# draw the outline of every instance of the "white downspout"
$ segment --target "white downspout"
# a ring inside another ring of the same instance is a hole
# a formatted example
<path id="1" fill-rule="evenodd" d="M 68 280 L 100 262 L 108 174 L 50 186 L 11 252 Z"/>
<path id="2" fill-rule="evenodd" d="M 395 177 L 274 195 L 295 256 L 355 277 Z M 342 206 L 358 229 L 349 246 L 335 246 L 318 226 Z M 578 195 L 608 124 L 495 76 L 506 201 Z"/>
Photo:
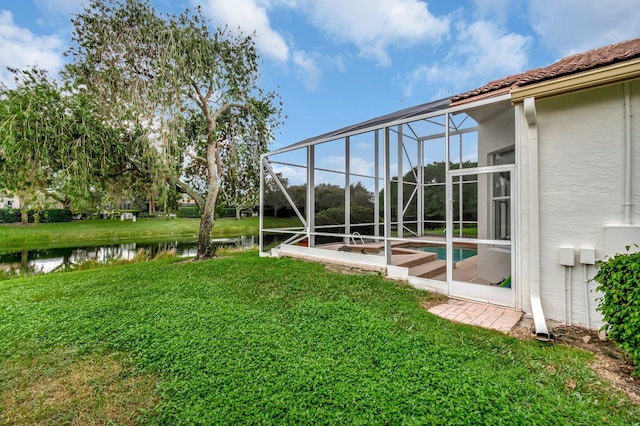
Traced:
<path id="1" fill-rule="evenodd" d="M 530 296 L 536 336 L 542 340 L 547 340 L 551 338 L 548 330 L 541 303 L 540 276 L 540 240 L 539 183 L 538 148 L 538 138 L 537 115 L 535 104 L 535 98 L 524 98 L 524 113 L 528 126 L 529 195 L 529 224 L 530 246 Z"/>
<path id="2" fill-rule="evenodd" d="M 624 111 L 625 133 L 625 179 L 624 183 L 625 187 L 624 198 L 624 225 L 632 225 L 632 190 L 631 186 L 632 178 L 632 163 L 631 140 L 631 122 L 632 118 L 631 107 L 631 91 L 629 82 L 623 83 L 624 99 Z"/>

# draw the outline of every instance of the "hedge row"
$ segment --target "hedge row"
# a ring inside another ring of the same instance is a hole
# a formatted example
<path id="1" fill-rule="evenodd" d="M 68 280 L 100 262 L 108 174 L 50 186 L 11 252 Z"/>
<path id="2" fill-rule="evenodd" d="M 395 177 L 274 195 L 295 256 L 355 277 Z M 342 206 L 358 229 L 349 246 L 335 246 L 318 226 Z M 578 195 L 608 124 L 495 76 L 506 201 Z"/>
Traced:
<path id="1" fill-rule="evenodd" d="M 73 216 L 71 211 L 67 209 L 49 209 L 38 212 L 31 210 L 28 213 L 28 221 L 33 224 L 36 220 L 40 223 L 69 222 L 72 220 Z M 21 222 L 21 213 L 19 209 L 0 209 L 0 223 L 17 223 Z"/>
<path id="2" fill-rule="evenodd" d="M 179 207 L 177 213 L 177 217 L 182 218 L 199 218 L 201 217 L 201 213 L 200 209 L 196 206 L 191 206 L 187 207 Z"/>

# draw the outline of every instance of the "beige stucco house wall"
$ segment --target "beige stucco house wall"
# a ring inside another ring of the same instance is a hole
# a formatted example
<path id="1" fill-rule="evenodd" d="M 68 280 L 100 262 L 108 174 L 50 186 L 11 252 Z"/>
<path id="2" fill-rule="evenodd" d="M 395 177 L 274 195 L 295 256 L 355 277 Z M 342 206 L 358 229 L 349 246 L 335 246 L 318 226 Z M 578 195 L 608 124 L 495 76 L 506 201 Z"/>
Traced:
<path id="1" fill-rule="evenodd" d="M 596 283 L 590 281 L 596 272 L 590 256 L 599 261 L 614 253 L 607 246 L 607 226 L 625 224 L 624 208 L 625 174 L 625 120 L 631 120 L 631 185 L 632 189 L 631 226 L 627 225 L 625 238 L 628 244 L 640 242 L 640 115 L 640 81 L 636 80 L 629 83 L 631 110 L 636 112 L 634 117 L 625 117 L 625 97 L 622 83 L 586 89 L 536 100 L 538 138 L 540 283 L 542 305 L 547 319 L 595 328 L 602 326 L 602 316 L 596 311 L 598 294 L 595 290 Z M 530 141 L 525 117 L 519 116 L 520 152 L 520 186 L 521 202 L 520 275 L 524 295 L 530 291 L 531 271 L 529 262 L 531 246 L 537 242 L 530 240 L 529 212 L 531 208 L 528 181 L 530 166 L 528 151 Z M 574 266 L 562 266 L 567 263 L 566 253 L 573 253 Z M 532 309 L 525 297 L 522 305 L 525 311 Z M 524 110 L 520 107 L 516 109 L 522 116 Z M 564 250 L 565 258 L 561 259 Z"/>

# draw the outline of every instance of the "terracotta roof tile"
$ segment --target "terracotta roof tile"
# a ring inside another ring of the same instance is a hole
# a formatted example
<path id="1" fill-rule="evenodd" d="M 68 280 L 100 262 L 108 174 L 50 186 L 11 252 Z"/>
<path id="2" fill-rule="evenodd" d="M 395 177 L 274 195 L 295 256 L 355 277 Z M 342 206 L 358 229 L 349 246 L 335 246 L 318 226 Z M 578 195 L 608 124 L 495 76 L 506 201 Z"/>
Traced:
<path id="1" fill-rule="evenodd" d="M 455 96 L 451 99 L 452 103 L 507 88 L 523 86 L 597 68 L 640 57 L 640 38 L 634 39 L 606 46 L 566 57 L 547 67 L 535 69 L 490 82 L 484 86 Z"/>

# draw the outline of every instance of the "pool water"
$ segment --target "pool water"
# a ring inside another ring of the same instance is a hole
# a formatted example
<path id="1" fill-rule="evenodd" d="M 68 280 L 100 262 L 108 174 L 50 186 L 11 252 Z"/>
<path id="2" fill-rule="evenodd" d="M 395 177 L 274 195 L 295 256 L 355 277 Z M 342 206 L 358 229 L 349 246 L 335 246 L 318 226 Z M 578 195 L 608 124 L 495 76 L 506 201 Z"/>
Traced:
<path id="1" fill-rule="evenodd" d="M 457 262 L 477 255 L 477 250 L 470 248 L 453 248 L 453 261 Z M 435 247 L 423 246 L 421 247 L 409 247 L 412 249 L 421 251 L 425 252 L 429 252 L 436 253 L 438 257 L 441 261 L 446 259 L 446 247 Z"/>

